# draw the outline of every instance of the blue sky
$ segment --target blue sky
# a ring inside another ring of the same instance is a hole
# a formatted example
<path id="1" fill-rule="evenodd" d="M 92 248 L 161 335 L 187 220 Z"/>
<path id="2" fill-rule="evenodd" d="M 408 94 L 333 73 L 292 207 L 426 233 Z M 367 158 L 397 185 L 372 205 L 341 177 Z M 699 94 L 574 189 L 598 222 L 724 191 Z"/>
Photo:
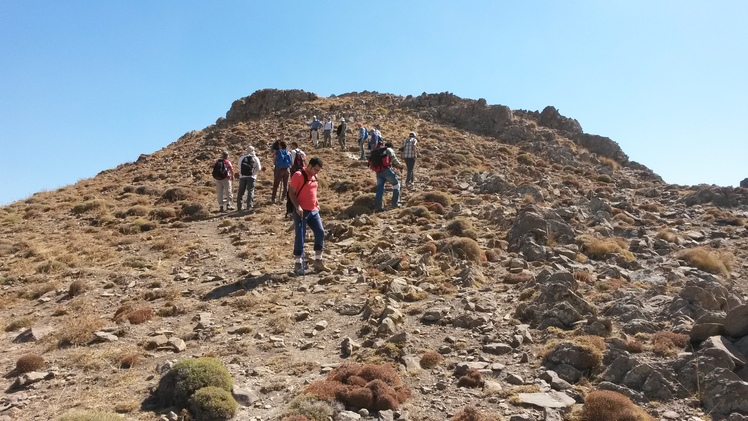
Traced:
<path id="1" fill-rule="evenodd" d="M 748 176 L 748 132 L 742 124 L 748 115 L 748 1 L 632 0 L 465 1 L 413 0 L 363 2 L 355 1 L 76 1 L 0 0 L 0 196 L 0 205 L 22 199 L 38 191 L 57 189 L 164 147 L 188 131 L 202 129 L 224 115 L 233 101 L 262 88 L 301 89 L 324 96 L 365 90 L 402 95 L 444 92 L 518 109 L 539 110 L 553 104 L 563 115 L 577 119 L 586 132 L 609 137 L 618 142 L 630 158 L 651 168 L 669 183 L 735 185 Z"/>

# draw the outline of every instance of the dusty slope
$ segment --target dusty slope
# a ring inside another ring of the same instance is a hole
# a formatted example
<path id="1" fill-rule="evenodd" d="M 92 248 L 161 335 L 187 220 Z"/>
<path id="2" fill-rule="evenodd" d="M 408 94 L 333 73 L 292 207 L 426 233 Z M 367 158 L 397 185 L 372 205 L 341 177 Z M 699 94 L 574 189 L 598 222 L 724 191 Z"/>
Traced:
<path id="1" fill-rule="evenodd" d="M 40 193 L 1 209 L 0 272 L 3 287 L 0 320 L 4 326 L 2 364 L 10 373 L 21 354 L 40 353 L 53 377 L 2 396 L 11 419 L 50 419 L 73 407 L 125 412 L 127 419 L 154 419 L 158 416 L 139 407 L 159 378 L 155 367 L 187 356 L 214 355 L 227 364 L 236 384 L 255 393 L 258 401 L 240 410 L 237 419 L 277 419 L 308 382 L 323 378 L 324 365 L 341 363 L 341 341 L 347 337 L 362 345 L 348 360 L 403 363 L 428 351 L 438 351 L 446 358 L 435 369 L 401 374 L 414 393 L 401 412 L 411 419 L 444 419 L 468 404 L 496 414 L 524 414 L 532 420 L 543 412 L 511 398 L 519 390 L 545 390 L 538 379 L 549 339 L 570 337 L 571 326 L 564 330 L 517 309 L 544 298 L 536 277 L 559 272 L 578 273 L 575 293 L 593 304 L 596 314 L 612 323 L 611 328 L 598 333 L 607 337 L 605 365 L 621 351 L 616 344 L 636 339 L 643 347 L 636 355 L 644 361 L 674 360 L 679 349 L 658 353 L 651 339 L 657 331 L 688 333 L 688 321 L 667 317 L 668 303 L 652 297 L 676 297 L 691 279 L 717 279 L 735 299 L 744 301 L 746 266 L 745 192 L 735 188 L 736 206 L 717 208 L 707 198 L 687 207 L 684 199 L 714 189 L 667 186 L 645 168 L 627 162 L 614 149 L 609 158 L 591 154 L 560 119 L 516 111 L 498 137 L 484 135 L 494 129 L 473 122 L 441 124 L 460 115 L 433 104 L 410 108 L 391 95 L 355 94 L 283 104 L 284 97 L 255 98 L 259 118 L 231 112 L 215 126 L 187 134 L 159 152 L 56 191 Z M 252 213 L 217 214 L 209 165 L 222 149 L 231 150 L 234 160 L 251 144 L 265 152 L 269 142 L 276 139 L 300 140 L 308 154 L 321 156 L 326 164 L 321 176 L 320 199 L 328 235 L 326 257 L 334 273 L 290 277 L 292 235 L 280 205 L 269 204 L 271 172 L 263 172 L 256 191 L 258 206 Z M 404 209 L 350 219 L 351 203 L 366 204 L 373 191 L 374 177 L 356 158 L 353 132 L 348 132 L 350 151 L 314 150 L 306 142 L 305 121 L 328 112 L 348 120 L 381 124 L 383 136 L 398 143 L 413 129 L 420 135 L 416 188 L 403 192 Z M 542 231 L 520 254 L 512 248 L 512 231 L 530 203 L 538 210 L 557 210 L 574 233 L 569 240 Z M 676 257 L 680 249 L 702 245 L 735 254 L 729 275 L 717 276 L 692 269 Z M 456 387 L 455 364 L 483 361 L 504 391 Z M 625 320 L 605 314 L 618 299 L 654 305 L 645 315 L 652 327 L 631 329 Z M 646 408 L 658 416 L 672 409 L 681 419 L 704 414 L 699 405 L 692 408 L 691 395 L 653 400 Z M 125 304 L 153 309 L 155 317 L 143 324 L 113 321 L 116 311 Z M 596 252 L 583 235 L 604 239 L 618 237 L 632 251 L 633 263 L 620 252 Z M 474 263 L 449 244 L 461 236 L 475 238 L 481 250 Z M 186 350 L 176 354 L 170 345 L 153 349 L 149 342 L 159 334 L 185 340 Z M 575 390 L 582 395 L 599 383 L 604 367 L 590 370 Z M 12 342 L 28 326 L 51 332 L 36 342 Z M 389 333 L 381 325 L 388 304 L 404 316 Z M 506 354 L 486 350 L 486 344 L 515 342 L 524 331 L 533 341 L 521 340 Z M 393 347 L 381 342 L 397 332 L 408 333 L 405 342 Z M 93 341 L 92 332 L 100 328 L 119 337 Z M 442 207 L 422 194 L 429 192 L 454 203 Z M 136 360 L 132 369 L 121 368 L 123 361 Z M 657 233 L 671 228 L 674 238 Z M 469 103 L 461 112 L 476 114 Z M 540 250 L 543 258 L 527 256 Z"/>

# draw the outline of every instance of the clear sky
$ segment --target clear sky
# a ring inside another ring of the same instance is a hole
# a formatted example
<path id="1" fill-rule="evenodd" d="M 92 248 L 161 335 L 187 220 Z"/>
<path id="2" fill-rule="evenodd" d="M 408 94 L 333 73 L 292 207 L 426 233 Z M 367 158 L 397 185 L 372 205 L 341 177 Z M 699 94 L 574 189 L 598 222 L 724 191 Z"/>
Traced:
<path id="1" fill-rule="evenodd" d="M 441 1 L 437 0 L 349 1 L 198 1 L 0 0 L 0 205 L 24 198 L 38 191 L 56 189 L 159 150 L 191 130 L 202 129 L 226 114 L 233 101 L 263 88 L 302 89 L 322 96 L 368 90 L 401 95 L 446 92 L 516 109 L 539 110 L 552 104 L 564 115 L 578 120 L 585 132 L 610 137 L 633 159 L 651 168 L 669 183 L 735 185 L 748 176 L 748 82 L 748 0 L 522 0 Z"/>

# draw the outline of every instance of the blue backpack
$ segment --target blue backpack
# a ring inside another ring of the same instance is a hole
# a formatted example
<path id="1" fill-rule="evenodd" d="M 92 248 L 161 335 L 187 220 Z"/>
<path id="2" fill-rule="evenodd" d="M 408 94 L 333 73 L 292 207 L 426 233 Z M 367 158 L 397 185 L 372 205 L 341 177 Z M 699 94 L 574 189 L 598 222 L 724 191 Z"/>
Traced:
<path id="1" fill-rule="evenodd" d="M 292 158 L 290 153 L 287 149 L 282 149 L 277 152 L 276 157 L 275 164 L 276 168 L 283 168 L 287 169 L 291 167 L 292 163 Z"/>

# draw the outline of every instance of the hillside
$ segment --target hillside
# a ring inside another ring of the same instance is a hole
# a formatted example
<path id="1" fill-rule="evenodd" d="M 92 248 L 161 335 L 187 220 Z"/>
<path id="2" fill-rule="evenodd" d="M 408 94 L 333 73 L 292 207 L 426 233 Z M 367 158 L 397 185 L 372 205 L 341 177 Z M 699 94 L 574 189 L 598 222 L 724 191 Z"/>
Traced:
<path id="1" fill-rule="evenodd" d="M 581 419 L 585 397 L 595 390 L 619 391 L 656 419 L 699 420 L 748 420 L 748 228 L 748 189 L 668 185 L 646 167 L 630 160 L 614 140 L 583 132 L 580 123 L 549 106 L 541 112 L 518 110 L 443 93 L 403 97 L 366 91 L 325 98 L 301 91 L 262 90 L 234 102 L 225 116 L 209 127 L 187 133 L 161 150 L 56 191 L 41 192 L 0 209 L 0 321 L 4 328 L 0 364 L 5 367 L 8 390 L 0 397 L 0 419 L 49 420 L 77 409 L 121 414 L 127 420 L 156 420 L 170 411 L 152 406 L 148 397 L 170 365 L 186 357 L 211 356 L 221 361 L 233 377 L 239 420 L 278 420 L 293 412 L 304 390 L 343 362 L 392 365 L 411 395 L 393 411 L 364 411 L 334 403 L 337 419 L 473 419 L 539 420 Z M 283 205 L 269 203 L 273 177 L 268 148 L 274 140 L 299 141 L 306 154 L 323 158 L 318 199 L 326 231 L 325 258 L 332 271 L 293 277 L 293 233 Z M 373 213 L 374 175 L 358 157 L 354 123 L 379 124 L 384 138 L 398 146 L 411 130 L 419 135 L 414 187 L 402 190 L 401 208 Z M 253 211 L 219 213 L 210 165 L 226 149 L 234 163 L 252 144 L 266 169 L 258 177 Z M 348 150 L 312 148 L 307 127 L 313 115 L 347 119 Z"/>

